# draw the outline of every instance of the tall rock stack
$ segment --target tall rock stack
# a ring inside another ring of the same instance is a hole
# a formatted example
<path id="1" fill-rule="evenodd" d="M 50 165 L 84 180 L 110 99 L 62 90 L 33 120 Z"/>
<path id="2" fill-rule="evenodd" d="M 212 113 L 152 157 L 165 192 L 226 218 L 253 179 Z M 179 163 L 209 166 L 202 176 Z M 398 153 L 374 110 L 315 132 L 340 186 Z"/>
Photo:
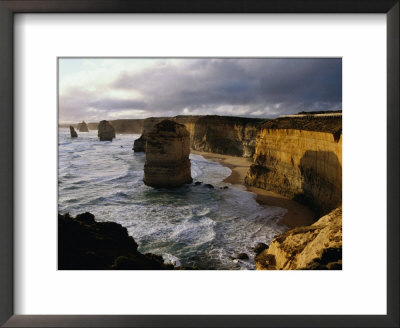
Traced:
<path id="1" fill-rule="evenodd" d="M 98 136 L 101 142 L 102 141 L 112 141 L 113 138 L 115 138 L 115 130 L 113 126 L 107 121 L 105 120 L 101 120 L 98 126 Z"/>
<path id="2" fill-rule="evenodd" d="M 155 125 L 153 129 L 147 134 L 146 149 L 146 162 L 144 168 L 144 176 L 143 180 L 145 184 L 154 187 L 175 188 L 192 182 L 191 171 L 191 166 L 189 158 L 190 150 L 190 135 L 185 126 L 170 120 L 164 120 Z"/>
<path id="3" fill-rule="evenodd" d="M 71 138 L 75 138 L 78 137 L 78 136 L 73 126 L 70 126 L 70 130 Z"/>
<path id="4" fill-rule="evenodd" d="M 89 132 L 88 126 L 87 125 L 85 121 L 82 121 L 82 122 L 78 124 L 77 129 L 78 127 L 79 132 Z"/>

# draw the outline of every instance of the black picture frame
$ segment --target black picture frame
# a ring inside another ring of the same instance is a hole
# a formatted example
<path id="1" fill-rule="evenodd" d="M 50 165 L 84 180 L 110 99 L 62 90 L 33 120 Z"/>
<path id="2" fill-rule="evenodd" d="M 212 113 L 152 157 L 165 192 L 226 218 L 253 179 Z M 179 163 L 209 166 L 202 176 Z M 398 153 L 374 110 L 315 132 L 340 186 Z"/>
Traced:
<path id="1" fill-rule="evenodd" d="M 252 0 L 169 0 L 26 0 L 0 0 L 0 148 L 2 153 L 0 157 L 0 206 L 1 210 L 0 225 L 0 323 L 7 327 L 165 327 L 171 326 L 180 327 L 323 327 L 399 327 L 399 138 L 399 0 L 274 0 L 270 1 Z M 288 316 L 274 315 L 229 316 L 225 315 L 202 316 L 156 315 L 147 316 L 127 315 L 120 316 L 56 315 L 14 315 L 13 298 L 14 283 L 13 278 L 13 178 L 14 174 L 13 117 L 13 21 L 15 13 L 385 13 L 387 17 L 387 247 L 387 315 L 292 315 Z"/>

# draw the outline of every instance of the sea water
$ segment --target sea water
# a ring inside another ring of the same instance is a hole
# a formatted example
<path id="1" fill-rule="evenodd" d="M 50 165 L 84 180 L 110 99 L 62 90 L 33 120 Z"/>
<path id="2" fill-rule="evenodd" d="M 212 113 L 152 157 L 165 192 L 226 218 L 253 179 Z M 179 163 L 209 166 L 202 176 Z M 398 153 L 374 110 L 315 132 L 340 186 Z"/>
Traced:
<path id="1" fill-rule="evenodd" d="M 79 137 L 71 139 L 69 129 L 60 128 L 58 146 L 58 213 L 69 213 L 74 216 L 87 211 L 93 213 L 98 221 L 114 221 L 124 226 L 139 245 L 139 251 L 143 253 L 151 252 L 163 256 L 165 262 L 202 269 L 254 269 L 254 254 L 251 248 L 260 242 L 269 244 L 272 238 L 286 229 L 277 223 L 286 212 L 285 209 L 257 204 L 255 194 L 245 191 L 244 187 L 223 182 L 231 173 L 230 169 L 196 154 L 190 155 L 193 182 L 202 181 L 201 185 L 190 184 L 176 189 L 156 189 L 143 184 L 145 153 L 135 153 L 132 149 L 133 141 L 140 135 L 128 134 L 118 134 L 112 142 L 98 140 L 97 131 L 86 133 L 78 133 Z M 249 260 L 230 259 L 243 252 L 248 254 Z M 209 188 L 204 184 L 212 184 L 214 188 Z"/>

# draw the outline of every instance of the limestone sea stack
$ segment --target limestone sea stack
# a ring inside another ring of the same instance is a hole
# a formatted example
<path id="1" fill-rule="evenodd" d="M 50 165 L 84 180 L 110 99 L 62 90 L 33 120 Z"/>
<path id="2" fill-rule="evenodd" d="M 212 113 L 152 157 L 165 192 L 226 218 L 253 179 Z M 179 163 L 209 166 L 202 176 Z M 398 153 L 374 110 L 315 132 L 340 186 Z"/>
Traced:
<path id="1" fill-rule="evenodd" d="M 77 129 L 78 127 L 79 132 L 89 132 L 88 126 L 87 125 L 85 121 L 82 121 L 82 122 L 78 124 Z"/>
<path id="2" fill-rule="evenodd" d="M 113 126 L 107 121 L 105 120 L 101 120 L 98 126 L 98 136 L 101 142 L 102 141 L 112 141 L 113 138 L 115 138 L 115 130 Z"/>
<path id="3" fill-rule="evenodd" d="M 145 148 L 146 158 L 146 162 L 144 168 L 144 176 L 143 180 L 145 184 L 154 187 L 175 188 L 192 182 L 191 171 L 191 166 L 189 158 L 190 150 L 190 135 L 185 126 L 170 120 L 163 120 L 155 125 L 153 129 L 147 134 L 146 149 Z"/>
<path id="4" fill-rule="evenodd" d="M 70 126 L 70 130 L 71 138 L 75 138 L 78 137 L 78 136 L 73 126 Z"/>

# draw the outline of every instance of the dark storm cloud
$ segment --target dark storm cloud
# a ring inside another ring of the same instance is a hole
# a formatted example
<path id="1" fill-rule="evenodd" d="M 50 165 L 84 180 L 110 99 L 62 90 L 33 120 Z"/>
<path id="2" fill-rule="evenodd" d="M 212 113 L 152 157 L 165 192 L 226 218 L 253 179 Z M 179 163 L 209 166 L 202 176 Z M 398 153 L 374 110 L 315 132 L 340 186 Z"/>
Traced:
<path id="1" fill-rule="evenodd" d="M 124 74 L 114 83 L 113 87 L 126 90 L 133 89 L 138 90 L 148 98 L 148 109 L 182 110 L 184 108 L 210 108 L 225 105 L 232 105 L 249 106 L 249 113 L 254 110 L 262 110 L 268 115 L 268 109 L 278 105 L 283 113 L 319 108 L 327 109 L 340 107 L 342 95 L 341 59 L 208 59 L 188 60 L 179 66 L 168 65 L 148 70 L 140 74 Z"/>
<path id="2" fill-rule="evenodd" d="M 103 110 L 111 110 L 132 109 L 132 108 L 139 109 L 145 109 L 146 107 L 146 103 L 142 101 L 129 100 L 119 99 L 99 99 L 101 100 L 92 101 L 88 103 L 89 106 L 95 108 Z"/>
<path id="3" fill-rule="evenodd" d="M 141 100 L 123 100 L 110 98 L 98 97 L 94 94 L 80 98 L 89 107 L 102 111 L 114 111 L 125 109 L 145 109 L 145 116 L 152 116 L 188 114 L 212 114 L 269 117 L 293 113 L 301 111 L 341 109 L 342 95 L 342 72 L 341 59 L 188 59 L 176 64 L 172 64 L 164 61 L 139 73 L 126 72 L 109 84 L 107 88 L 127 91 L 131 90 L 141 95 Z M 71 103 L 70 97 L 77 97 L 70 93 L 65 96 L 65 103 Z"/>

